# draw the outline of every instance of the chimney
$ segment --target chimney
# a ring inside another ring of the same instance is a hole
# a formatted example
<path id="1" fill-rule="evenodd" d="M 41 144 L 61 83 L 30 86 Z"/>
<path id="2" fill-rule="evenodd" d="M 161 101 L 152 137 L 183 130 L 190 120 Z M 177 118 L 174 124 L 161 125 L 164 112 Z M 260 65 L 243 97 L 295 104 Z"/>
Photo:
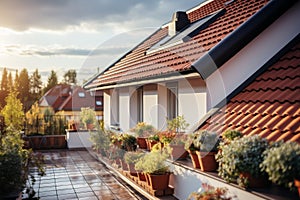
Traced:
<path id="1" fill-rule="evenodd" d="M 168 32 L 169 36 L 173 36 L 177 34 L 176 33 L 183 29 L 183 28 L 189 24 L 190 24 L 190 20 L 189 20 L 187 15 L 186 12 L 180 11 L 178 11 L 174 13 L 172 17 L 172 21 L 169 23 Z"/>

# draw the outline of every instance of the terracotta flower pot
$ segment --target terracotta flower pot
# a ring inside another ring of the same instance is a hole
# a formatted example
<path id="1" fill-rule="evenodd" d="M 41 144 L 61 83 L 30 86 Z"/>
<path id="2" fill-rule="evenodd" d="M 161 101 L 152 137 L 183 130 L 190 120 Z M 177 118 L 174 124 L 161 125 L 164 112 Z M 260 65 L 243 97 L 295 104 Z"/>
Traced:
<path id="1" fill-rule="evenodd" d="M 147 138 L 147 150 L 151 151 L 151 150 L 154 145 L 158 143 L 157 141 L 149 140 Z"/>
<path id="2" fill-rule="evenodd" d="M 124 160 L 120 159 L 121 166 L 122 170 L 127 171 L 128 171 L 128 166 L 126 162 Z"/>
<path id="3" fill-rule="evenodd" d="M 299 196 L 300 198 L 300 180 L 296 179 L 295 178 L 294 183 L 295 186 L 298 190 Z"/>
<path id="4" fill-rule="evenodd" d="M 242 172 L 240 175 L 240 178 L 246 178 L 248 179 L 248 183 L 247 187 L 254 188 L 259 188 L 266 187 L 268 184 L 268 180 L 264 177 L 253 177 L 250 173 L 246 172 Z"/>
<path id="5" fill-rule="evenodd" d="M 195 168 L 200 168 L 200 163 L 199 162 L 198 155 L 194 152 L 196 151 L 192 151 L 188 150 L 190 156 L 193 164 L 194 169 Z"/>
<path id="6" fill-rule="evenodd" d="M 170 144 L 171 149 L 172 147 L 172 152 L 171 156 L 173 160 L 181 160 L 186 159 L 186 158 L 188 154 L 186 150 L 184 149 L 184 145 L 176 145 Z"/>
<path id="7" fill-rule="evenodd" d="M 204 152 L 196 151 L 196 153 L 198 157 L 199 162 L 201 171 L 216 171 L 218 166 L 216 161 L 215 158 L 215 152 Z"/>
<path id="8" fill-rule="evenodd" d="M 140 181 L 146 181 L 146 175 L 142 172 L 137 172 L 138 177 Z"/>
<path id="9" fill-rule="evenodd" d="M 148 182 L 149 180 L 149 186 L 152 188 L 150 189 L 157 190 L 162 190 L 167 189 L 169 184 L 169 179 L 170 175 L 169 173 L 165 173 L 167 174 L 159 175 L 147 174 Z"/>
<path id="10" fill-rule="evenodd" d="M 137 143 L 140 149 L 147 149 L 147 145 L 146 138 L 141 137 L 137 137 Z"/>
<path id="11" fill-rule="evenodd" d="M 130 175 L 135 176 L 137 176 L 137 171 L 135 169 L 135 165 L 133 164 L 127 164 L 127 168 L 130 173 Z"/>

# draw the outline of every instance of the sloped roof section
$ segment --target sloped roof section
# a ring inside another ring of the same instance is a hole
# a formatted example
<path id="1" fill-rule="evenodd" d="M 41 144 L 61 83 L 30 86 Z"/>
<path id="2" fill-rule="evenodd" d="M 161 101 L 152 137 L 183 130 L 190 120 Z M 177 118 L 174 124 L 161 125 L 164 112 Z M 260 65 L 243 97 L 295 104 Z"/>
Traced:
<path id="1" fill-rule="evenodd" d="M 99 111 L 103 110 L 103 106 L 102 105 L 100 106 L 96 105 L 96 101 L 103 101 L 102 92 L 94 92 L 96 93 L 92 95 L 92 93 L 83 89 L 82 87 L 78 86 L 74 86 L 73 89 L 72 94 L 70 94 L 66 100 L 61 104 L 58 110 L 71 111 L 80 111 L 82 107 L 89 107 L 95 110 L 95 111 Z"/>
<path id="2" fill-rule="evenodd" d="M 193 34 L 190 39 L 179 44 L 150 53 L 146 53 L 150 48 L 168 35 L 168 27 L 162 27 L 139 45 L 107 69 L 87 85 L 86 88 L 92 88 L 139 80 L 158 76 L 162 76 L 178 72 L 189 71 L 193 70 L 191 66 L 193 62 L 194 62 L 218 43 L 268 3 L 268 0 L 252 0 L 246 1 L 240 0 L 236 0 L 230 3 L 226 4 L 227 0 L 214 0 L 202 6 L 193 9 L 187 12 L 190 22 L 193 23 L 205 17 L 222 9 L 226 11 L 206 27 Z"/>
<path id="3" fill-rule="evenodd" d="M 253 135 L 257 134 L 271 141 L 276 141 L 280 140 L 289 141 L 295 141 L 300 143 L 300 43 L 298 38 L 297 44 L 293 47 L 273 65 L 268 68 L 264 73 L 259 76 L 249 85 L 229 101 L 227 105 L 222 108 L 202 125 L 200 128 L 217 132 L 220 134 L 227 129 L 235 129 L 240 131 L 246 135 Z"/>

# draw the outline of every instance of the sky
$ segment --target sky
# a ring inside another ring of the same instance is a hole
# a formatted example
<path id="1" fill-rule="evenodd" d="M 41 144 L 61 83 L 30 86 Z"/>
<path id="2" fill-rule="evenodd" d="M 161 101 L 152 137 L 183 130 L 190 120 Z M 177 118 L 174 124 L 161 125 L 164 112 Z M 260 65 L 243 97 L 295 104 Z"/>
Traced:
<path id="1" fill-rule="evenodd" d="M 58 74 L 59 78 L 69 69 L 76 69 L 79 77 L 80 81 L 88 79 L 99 71 L 103 70 L 110 64 L 136 45 L 164 24 L 171 20 L 172 15 L 176 10 L 184 11 L 198 5 L 202 0 L 191 0 L 187 1 L 179 0 L 156 0 L 152 1 L 132 0 L 125 0 L 121 1 L 113 0 L 0 0 L 0 74 L 4 67 L 13 71 L 25 68 L 31 73 L 36 69 L 38 69 L 45 83 L 51 70 L 53 70 Z"/>

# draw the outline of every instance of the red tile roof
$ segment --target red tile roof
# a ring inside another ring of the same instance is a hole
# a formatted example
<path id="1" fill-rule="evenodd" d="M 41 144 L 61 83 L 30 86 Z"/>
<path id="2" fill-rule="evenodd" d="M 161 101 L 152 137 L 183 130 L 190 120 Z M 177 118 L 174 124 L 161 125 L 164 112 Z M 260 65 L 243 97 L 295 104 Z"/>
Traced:
<path id="1" fill-rule="evenodd" d="M 168 34 L 168 27 L 162 28 L 160 29 L 114 64 L 101 74 L 94 80 L 87 85 L 87 88 L 98 87 L 98 86 L 111 85 L 123 82 L 128 82 L 157 76 L 170 74 L 175 72 L 179 72 L 191 70 L 191 64 L 195 61 L 233 31 L 250 17 L 262 8 L 268 1 L 266 0 L 248 0 L 250 1 L 237 0 L 227 5 L 224 4 L 229 0 L 216 0 L 207 4 L 188 13 L 188 17 L 192 23 L 223 8 L 226 10 L 225 14 L 221 16 L 203 30 L 201 30 L 188 41 L 159 51 L 147 54 L 146 51 Z"/>
<path id="2" fill-rule="evenodd" d="M 82 107 L 89 107 L 94 109 L 97 111 L 101 111 L 103 110 L 103 106 L 98 106 L 96 105 L 96 101 L 101 101 L 103 104 L 103 99 L 102 92 L 97 91 L 97 95 L 92 95 L 91 92 L 85 90 L 81 87 L 77 86 L 75 86 L 71 95 L 70 94 L 66 100 L 59 106 L 58 110 L 71 111 L 80 111 Z M 83 93 L 85 97 L 81 97 L 80 98 L 79 93 Z"/>
<path id="3" fill-rule="evenodd" d="M 228 129 L 236 129 L 247 135 L 252 135 L 257 134 L 271 141 L 275 141 L 282 140 L 286 141 L 290 140 L 300 143 L 300 41 L 299 43 L 292 48 L 273 65 L 268 68 L 265 72 L 258 77 L 249 85 L 227 103 L 227 105 L 222 108 L 202 125 L 200 129 L 206 129 L 218 132 L 219 134 Z"/>
<path id="4" fill-rule="evenodd" d="M 81 110 L 81 107 L 88 107 L 93 108 L 98 111 L 103 110 L 103 106 L 98 106 L 94 103 L 97 101 L 101 101 L 103 104 L 103 96 L 102 92 L 99 91 L 92 93 L 83 89 L 82 87 L 78 86 L 72 86 L 65 84 L 58 84 L 52 88 L 40 99 L 39 104 L 41 106 L 52 107 L 56 112 L 62 110 L 66 111 L 70 111 Z M 84 93 L 84 97 L 79 97 L 80 92 Z"/>

